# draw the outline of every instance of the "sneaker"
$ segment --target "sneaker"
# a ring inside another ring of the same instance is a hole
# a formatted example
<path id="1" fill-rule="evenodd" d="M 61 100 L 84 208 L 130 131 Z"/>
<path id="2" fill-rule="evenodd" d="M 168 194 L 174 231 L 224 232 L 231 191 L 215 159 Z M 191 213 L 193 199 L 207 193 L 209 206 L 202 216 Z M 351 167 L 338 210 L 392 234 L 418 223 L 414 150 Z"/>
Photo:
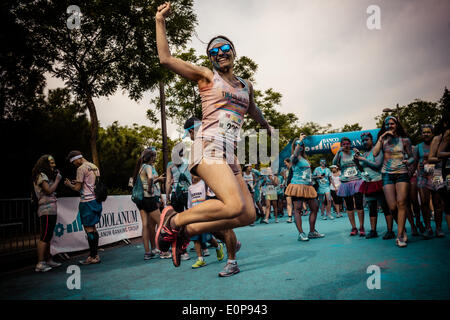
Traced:
<path id="1" fill-rule="evenodd" d="M 403 238 L 397 238 L 396 241 L 396 245 L 399 247 L 406 247 L 407 245 L 406 240 L 405 242 Z"/>
<path id="2" fill-rule="evenodd" d="M 393 231 L 387 231 L 383 237 L 382 239 L 384 240 L 393 239 L 395 238 L 395 235 Z"/>
<path id="3" fill-rule="evenodd" d="M 304 232 L 300 233 L 299 232 L 298 241 L 309 241 L 309 239 Z"/>
<path id="4" fill-rule="evenodd" d="M 434 235 L 433 231 L 430 227 L 430 229 L 426 230 L 422 235 L 424 240 L 432 239 Z"/>
<path id="5" fill-rule="evenodd" d="M 275 223 L 279 223 L 279 221 L 277 217 L 275 220 Z"/>
<path id="6" fill-rule="evenodd" d="M 364 227 L 363 229 L 362 227 L 359 231 L 359 235 L 360 237 L 364 237 L 366 235 Z"/>
<path id="7" fill-rule="evenodd" d="M 325 215 L 321 218 L 324 220 L 327 220 L 327 217 Z"/>
<path id="8" fill-rule="evenodd" d="M 329 217 L 328 215 L 328 219 L 333 220 L 334 220 L 334 218 L 331 214 Z"/>
<path id="9" fill-rule="evenodd" d="M 51 267 L 44 261 L 42 262 L 38 262 L 40 263 L 36 264 L 35 271 L 38 272 L 46 272 L 51 270 L 53 268 Z"/>
<path id="10" fill-rule="evenodd" d="M 210 256 L 209 250 L 207 249 L 203 249 L 202 252 L 203 256 Z"/>
<path id="11" fill-rule="evenodd" d="M 356 228 L 352 228 L 350 235 L 350 236 L 354 236 L 358 234 L 358 229 Z"/>
<path id="12" fill-rule="evenodd" d="M 443 231 L 441 230 L 443 229 L 436 229 L 436 237 L 441 238 L 445 237 L 445 235 Z"/>
<path id="13" fill-rule="evenodd" d="M 263 222 L 261 223 L 269 224 L 269 223 L 267 219 L 265 219 L 261 221 Z"/>
<path id="14" fill-rule="evenodd" d="M 241 246 L 241 242 L 239 241 L 237 241 L 236 246 L 236 253 L 240 250 Z"/>
<path id="15" fill-rule="evenodd" d="M 169 251 L 165 251 L 167 252 L 161 252 L 160 255 L 160 259 L 171 259 L 172 257 L 171 252 Z"/>
<path id="16" fill-rule="evenodd" d="M 219 277 L 227 277 L 231 276 L 240 272 L 240 270 L 237 264 L 237 262 L 233 263 L 227 262 L 227 263 L 223 270 L 219 273 Z"/>
<path id="17" fill-rule="evenodd" d="M 255 225 L 254 221 L 253 223 L 252 223 L 248 226 L 253 227 L 255 226 Z"/>
<path id="18" fill-rule="evenodd" d="M 181 260 L 184 261 L 189 260 L 190 258 L 189 254 L 187 252 L 181 255 Z"/>
<path id="19" fill-rule="evenodd" d="M 195 264 L 192 265 L 193 270 L 194 269 L 202 267 L 206 265 L 206 262 L 203 260 L 198 259 L 195 263 Z"/>
<path id="20" fill-rule="evenodd" d="M 336 216 L 336 218 L 340 218 L 344 216 L 340 213 L 339 212 Z"/>
<path id="21" fill-rule="evenodd" d="M 370 230 L 370 232 L 366 235 L 366 239 L 377 238 L 378 236 L 378 234 L 376 230 Z"/>
<path id="22" fill-rule="evenodd" d="M 314 232 L 309 232 L 308 237 L 308 238 L 313 239 L 318 238 L 322 238 L 326 235 L 320 233 L 316 230 L 312 231 Z"/>
<path id="23" fill-rule="evenodd" d="M 172 243 L 172 260 L 173 264 L 175 267 L 179 267 L 181 262 L 181 256 L 186 250 L 190 242 L 190 239 L 186 236 L 185 227 L 183 227 L 177 232 L 175 240 Z"/>
<path id="24" fill-rule="evenodd" d="M 156 233 L 155 240 L 157 249 L 158 249 L 164 252 L 168 251 L 171 244 L 175 248 L 174 242 L 176 242 L 177 236 L 179 230 L 175 230 L 171 228 L 169 222 L 171 218 L 177 214 L 177 213 L 172 206 L 167 206 L 162 212 L 160 218 L 160 223 L 158 224 L 158 228 Z"/>
<path id="25" fill-rule="evenodd" d="M 144 260 L 149 260 L 156 257 L 156 254 L 153 252 L 148 252 L 150 253 L 145 253 L 144 256 Z"/>
<path id="26" fill-rule="evenodd" d="M 288 223 L 292 223 L 292 217 L 289 217 L 286 222 Z"/>
<path id="27" fill-rule="evenodd" d="M 93 258 L 90 256 L 89 256 L 84 260 L 80 260 L 79 263 L 83 265 L 96 264 L 101 262 L 99 257 L 98 255 L 94 258 Z"/>
<path id="28" fill-rule="evenodd" d="M 58 262 L 56 262 L 52 259 L 49 259 L 46 263 L 49 267 L 54 268 L 61 266 L 62 264 Z"/>
<path id="29" fill-rule="evenodd" d="M 219 245 L 217 249 L 216 250 L 217 260 L 219 261 L 223 260 L 224 256 L 223 248 L 223 244 L 221 243 L 219 243 Z"/>

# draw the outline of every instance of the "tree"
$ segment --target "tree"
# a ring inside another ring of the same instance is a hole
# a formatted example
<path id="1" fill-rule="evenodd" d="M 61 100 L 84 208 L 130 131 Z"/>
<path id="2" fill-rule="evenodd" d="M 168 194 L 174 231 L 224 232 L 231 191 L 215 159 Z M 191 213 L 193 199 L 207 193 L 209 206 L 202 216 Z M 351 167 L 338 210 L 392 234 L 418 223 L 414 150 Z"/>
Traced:
<path id="1" fill-rule="evenodd" d="M 21 2 L 16 0 L 6 0 L 1 2 L 0 19 L 2 22 L 2 28 L 0 38 L 1 45 L 0 54 L 0 119 L 11 118 L 18 119 L 22 111 L 32 108 L 36 104 L 36 100 L 43 91 L 45 84 L 44 72 L 48 69 L 49 63 L 45 58 L 34 55 L 34 52 L 43 50 L 44 49 L 41 43 L 21 25 L 16 22 L 13 12 L 21 5 Z"/>
<path id="2" fill-rule="evenodd" d="M 356 123 L 354 124 L 345 124 L 343 128 L 342 127 L 341 132 L 345 132 L 360 131 L 362 130 L 362 127 L 358 124 L 360 123 Z"/>
<path id="3" fill-rule="evenodd" d="M 163 155 L 161 151 L 162 147 L 162 137 L 161 133 L 158 129 L 145 126 L 139 126 L 135 123 L 132 127 L 126 126 L 120 126 L 117 121 L 105 129 L 100 127 L 99 134 L 99 155 L 103 164 L 103 168 L 101 173 L 105 182 L 111 190 L 121 193 L 126 192 L 129 179 L 133 174 L 135 166 L 142 151 L 149 146 L 155 147 L 158 152 L 155 167 L 159 174 L 164 173 L 163 166 Z M 168 144 L 170 150 L 176 143 L 168 138 Z"/>
<path id="4" fill-rule="evenodd" d="M 89 122 L 83 106 L 71 96 L 68 89 L 49 90 L 48 96 L 41 95 L 37 98 L 33 108 L 22 110 L 19 119 L 13 118 L 3 119 L 0 127 L 1 149 L 8 151 L 2 153 L 1 166 L 8 169 L 3 171 L 3 177 L 8 183 L 8 188 L 3 188 L 0 196 L 5 198 L 24 197 L 30 197 L 31 184 L 30 177 L 32 168 L 40 156 L 50 153 L 54 157 L 58 168 L 64 177 L 75 178 L 75 168 L 66 161 L 66 156 L 70 150 L 77 149 L 81 151 L 85 157 L 90 158 L 89 137 Z M 61 184 L 57 191 L 58 196 L 63 196 L 73 194 Z"/>
<path id="5" fill-rule="evenodd" d="M 160 66 L 156 48 L 155 24 L 154 19 L 157 7 L 162 1 L 132 0 L 118 0 L 113 2 L 81 0 L 77 2 L 82 14 L 80 28 L 70 30 L 66 25 L 68 18 L 66 10 L 72 3 L 68 1 L 50 1 L 38 0 L 16 9 L 15 14 L 21 25 L 41 43 L 45 45 L 46 50 L 35 54 L 47 56 L 54 64 L 49 70 L 52 75 L 62 79 L 84 104 L 89 112 L 91 121 L 90 140 L 93 162 L 99 164 L 97 148 L 98 121 L 94 98 L 113 94 L 119 88 L 126 90 L 131 98 L 137 100 L 141 98 L 143 92 L 154 88 L 164 77 L 165 73 Z M 169 42 L 176 47 L 183 46 L 189 38 L 196 22 L 192 0 L 173 0 L 174 13 L 168 21 L 167 30 Z"/>
<path id="6" fill-rule="evenodd" d="M 443 105 L 438 103 L 425 101 L 417 99 L 415 101 L 408 104 L 409 105 L 402 106 L 392 112 L 385 112 L 375 118 L 377 121 L 377 127 L 380 128 L 384 125 L 383 121 L 387 115 L 392 115 L 398 118 L 414 145 L 421 141 L 421 124 L 429 124 L 436 125 L 441 118 L 443 111 Z"/>

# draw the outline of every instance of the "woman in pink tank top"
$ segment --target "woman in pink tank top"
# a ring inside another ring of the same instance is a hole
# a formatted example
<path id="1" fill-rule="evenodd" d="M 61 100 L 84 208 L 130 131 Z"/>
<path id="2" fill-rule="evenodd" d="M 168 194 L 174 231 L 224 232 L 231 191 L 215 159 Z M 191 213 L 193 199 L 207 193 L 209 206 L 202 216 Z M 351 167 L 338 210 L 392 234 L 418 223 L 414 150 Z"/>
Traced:
<path id="1" fill-rule="evenodd" d="M 248 81 L 236 77 L 233 72 L 234 60 L 236 56 L 235 48 L 230 40 L 223 36 L 213 38 L 208 45 L 207 54 L 215 70 L 200 66 L 195 66 L 171 55 L 166 36 L 165 20 L 170 14 L 170 3 L 166 2 L 158 8 L 156 16 L 156 36 L 158 53 L 161 65 L 189 80 L 197 82 L 202 100 L 202 125 L 197 131 L 191 152 L 190 169 L 193 173 L 201 177 L 217 196 L 217 200 L 208 200 L 188 210 L 178 213 L 169 206 L 163 210 L 156 238 L 157 245 L 163 250 L 172 245 L 172 257 L 175 267 L 179 266 L 181 251 L 189 244 L 189 236 L 250 225 L 255 219 L 255 210 L 252 198 L 244 180 L 234 153 L 234 147 L 243 123 L 244 115 L 248 114 L 271 134 L 273 129 L 264 118 L 261 112 L 255 104 L 252 84 Z M 221 276 L 227 276 L 239 272 L 237 266 L 230 265 L 226 272 Z"/>

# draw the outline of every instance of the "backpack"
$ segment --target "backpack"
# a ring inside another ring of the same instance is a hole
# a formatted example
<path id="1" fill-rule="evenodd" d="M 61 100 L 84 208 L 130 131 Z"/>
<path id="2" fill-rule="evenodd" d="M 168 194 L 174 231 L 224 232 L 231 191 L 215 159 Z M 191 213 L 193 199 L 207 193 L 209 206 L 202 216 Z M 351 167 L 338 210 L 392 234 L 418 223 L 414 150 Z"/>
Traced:
<path id="1" fill-rule="evenodd" d="M 100 202 L 104 202 L 107 198 L 108 194 L 108 191 L 106 185 L 100 180 L 99 176 L 96 176 L 96 180 L 94 188 L 94 192 L 97 202 L 102 203 Z"/>
<path id="2" fill-rule="evenodd" d="M 142 171 L 142 167 L 141 169 L 136 177 L 136 180 L 133 187 L 132 192 L 131 199 L 135 204 L 139 204 L 143 201 L 144 195 L 144 191 L 141 179 L 140 178 L 140 172 Z"/>
<path id="3" fill-rule="evenodd" d="M 184 171 L 180 173 L 178 181 L 178 182 L 175 189 L 175 198 L 178 199 L 183 199 L 184 194 L 187 193 L 187 189 L 190 185 L 189 179 L 185 176 Z M 179 171 L 179 169 L 176 165 L 177 170 Z M 184 189 L 183 187 L 184 185 Z"/>

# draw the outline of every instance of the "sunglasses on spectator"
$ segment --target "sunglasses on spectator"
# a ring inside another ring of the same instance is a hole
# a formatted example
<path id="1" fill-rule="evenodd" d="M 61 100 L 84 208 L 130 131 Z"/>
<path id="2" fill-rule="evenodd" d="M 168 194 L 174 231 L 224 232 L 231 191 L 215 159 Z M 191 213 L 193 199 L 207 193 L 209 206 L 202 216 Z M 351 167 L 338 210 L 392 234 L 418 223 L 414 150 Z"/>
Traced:
<path id="1" fill-rule="evenodd" d="M 231 45 L 229 44 L 225 44 L 220 47 L 213 48 L 210 50 L 209 51 L 210 56 L 217 56 L 219 51 L 219 49 L 224 53 L 226 53 L 230 51 L 231 49 Z"/>

